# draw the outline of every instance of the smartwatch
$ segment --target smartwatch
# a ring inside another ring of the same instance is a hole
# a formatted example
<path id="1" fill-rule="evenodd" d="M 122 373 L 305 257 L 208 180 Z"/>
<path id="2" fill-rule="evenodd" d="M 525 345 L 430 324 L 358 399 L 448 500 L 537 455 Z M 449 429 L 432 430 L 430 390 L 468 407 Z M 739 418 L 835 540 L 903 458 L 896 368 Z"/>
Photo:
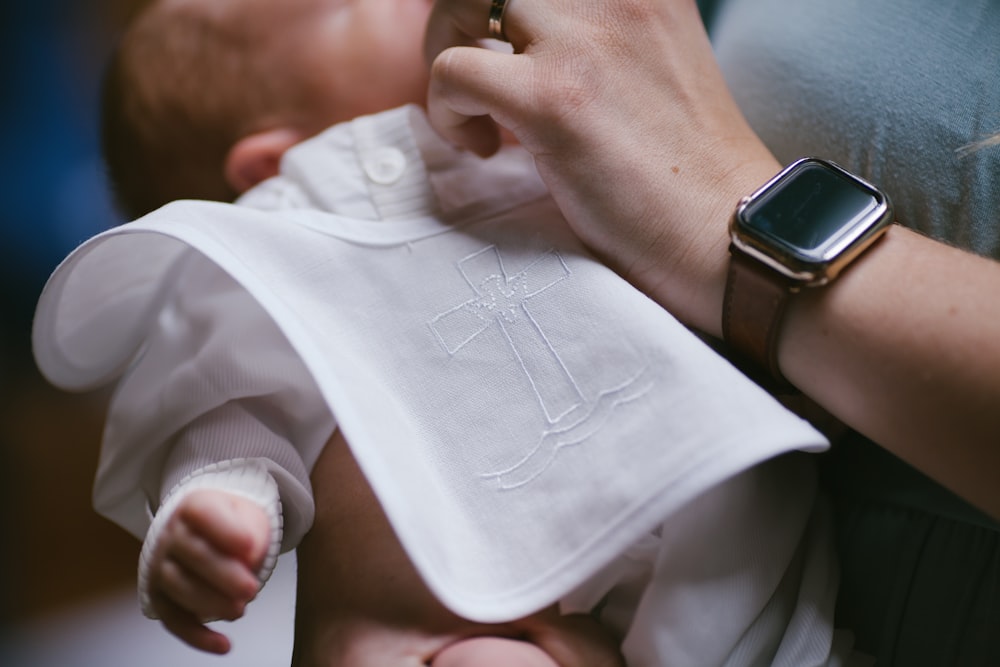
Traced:
<path id="1" fill-rule="evenodd" d="M 893 219 L 891 204 L 886 194 L 873 185 L 831 162 L 815 158 L 803 158 L 789 165 L 759 189 L 740 201 L 730 225 L 730 261 L 723 306 L 723 336 L 737 363 L 751 366 L 748 371 L 765 370 L 783 386 L 788 386 L 778 366 L 777 347 L 785 307 L 790 296 L 804 288 L 823 286 L 836 279 L 841 272 L 884 233 Z"/>

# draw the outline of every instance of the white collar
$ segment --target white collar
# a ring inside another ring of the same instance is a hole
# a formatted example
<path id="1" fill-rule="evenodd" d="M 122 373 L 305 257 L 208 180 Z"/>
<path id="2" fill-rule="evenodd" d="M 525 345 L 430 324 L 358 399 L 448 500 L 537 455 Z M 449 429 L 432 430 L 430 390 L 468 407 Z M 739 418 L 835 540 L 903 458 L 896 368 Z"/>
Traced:
<path id="1" fill-rule="evenodd" d="M 310 208 L 364 221 L 395 221 L 426 217 L 448 219 L 460 215 L 471 207 L 496 211 L 514 207 L 544 196 L 546 191 L 527 152 L 516 146 L 506 147 L 495 156 L 486 160 L 453 147 L 438 136 L 430 126 L 422 109 L 409 105 L 336 125 L 288 150 L 282 160 L 279 175 L 255 187 L 240 198 L 239 204 L 261 209 Z"/>

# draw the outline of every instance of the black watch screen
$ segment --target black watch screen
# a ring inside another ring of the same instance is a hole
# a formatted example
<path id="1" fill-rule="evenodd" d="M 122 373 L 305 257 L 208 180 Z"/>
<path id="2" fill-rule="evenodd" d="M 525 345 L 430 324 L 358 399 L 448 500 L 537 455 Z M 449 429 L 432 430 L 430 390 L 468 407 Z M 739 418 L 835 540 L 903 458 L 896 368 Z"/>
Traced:
<path id="1" fill-rule="evenodd" d="M 887 214 L 888 205 L 885 197 L 879 190 L 831 163 L 811 158 L 802 160 L 792 165 L 747 201 L 740 210 L 737 221 L 740 234 L 755 238 L 763 245 L 779 249 L 790 258 L 808 265 L 826 263 L 856 241 L 877 221 Z"/>
<path id="2" fill-rule="evenodd" d="M 797 168 L 785 174 L 783 179 L 744 209 L 742 221 L 745 231 L 766 237 L 785 246 L 789 251 L 807 261 L 824 261 L 831 248 L 837 248 L 837 240 L 850 236 L 853 229 L 867 225 L 883 204 L 879 192 L 860 183 L 853 177 L 818 162 L 809 161 L 800 163 Z"/>

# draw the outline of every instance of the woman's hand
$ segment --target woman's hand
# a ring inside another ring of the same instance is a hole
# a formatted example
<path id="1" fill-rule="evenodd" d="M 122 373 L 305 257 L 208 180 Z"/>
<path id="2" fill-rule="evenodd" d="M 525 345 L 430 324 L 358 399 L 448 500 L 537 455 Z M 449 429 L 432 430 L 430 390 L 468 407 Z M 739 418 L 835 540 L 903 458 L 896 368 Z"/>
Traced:
<path id="1" fill-rule="evenodd" d="M 739 199 L 757 189 L 778 171 L 779 164 L 745 122 L 717 67 L 694 0 L 509 0 L 502 24 L 514 54 L 459 46 L 487 36 L 490 0 L 437 0 L 427 32 L 427 55 L 432 61 L 428 113 L 436 129 L 454 142 L 486 155 L 498 146 L 493 121 L 508 129 L 531 153 L 556 202 L 581 239 L 619 273 L 690 326 L 719 337 L 728 252 L 727 224 Z M 790 302 L 777 351 L 783 375 L 826 411 L 999 518 L 1000 410 L 1000 263 L 972 256 L 896 226 L 830 287 L 804 291 Z"/>
<path id="2" fill-rule="evenodd" d="M 499 146 L 494 121 L 510 131 L 534 155 L 539 170 L 574 230 L 591 248 L 629 280 L 689 324 L 712 334 L 719 334 L 728 242 L 727 224 L 739 198 L 760 186 L 780 167 L 746 123 L 726 89 L 694 0 L 508 0 L 502 26 L 515 54 L 459 46 L 487 36 L 489 0 L 437 0 L 427 33 L 427 55 L 433 62 L 428 115 L 438 131 L 457 144 L 486 155 Z"/>

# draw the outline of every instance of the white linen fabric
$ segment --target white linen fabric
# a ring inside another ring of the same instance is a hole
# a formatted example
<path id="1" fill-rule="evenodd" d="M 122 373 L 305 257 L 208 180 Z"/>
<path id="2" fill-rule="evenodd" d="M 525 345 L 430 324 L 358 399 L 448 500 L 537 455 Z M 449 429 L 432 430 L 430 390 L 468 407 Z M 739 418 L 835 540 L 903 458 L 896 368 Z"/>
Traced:
<path id="1" fill-rule="evenodd" d="M 68 389 L 83 389 L 117 381 L 94 488 L 99 511 L 142 537 L 165 488 L 210 460 L 204 441 L 230 448 L 218 458 L 265 458 L 281 492 L 286 548 L 293 547 L 312 521 L 308 473 L 337 421 L 411 559 L 439 599 L 462 616 L 483 621 L 507 620 L 538 610 L 576 590 L 656 529 L 661 535 L 691 502 L 757 464 L 794 450 L 819 451 L 828 446 L 822 435 L 760 390 L 653 302 L 590 256 L 569 230 L 523 151 L 514 147 L 487 161 L 454 150 L 436 138 L 418 109 L 406 107 L 339 125 L 287 152 L 280 175 L 251 191 L 237 205 L 181 201 L 85 242 L 55 271 L 39 302 L 34 333 L 36 359 L 49 380 Z M 775 513 L 745 516 L 744 534 L 761 560 L 790 564 L 811 509 L 787 523 L 789 540 L 773 540 Z M 742 549 L 718 529 L 700 543 L 733 553 Z M 794 486 L 787 499 L 811 508 L 814 485 Z M 243 415 L 253 420 L 226 444 L 226 429 Z"/>

